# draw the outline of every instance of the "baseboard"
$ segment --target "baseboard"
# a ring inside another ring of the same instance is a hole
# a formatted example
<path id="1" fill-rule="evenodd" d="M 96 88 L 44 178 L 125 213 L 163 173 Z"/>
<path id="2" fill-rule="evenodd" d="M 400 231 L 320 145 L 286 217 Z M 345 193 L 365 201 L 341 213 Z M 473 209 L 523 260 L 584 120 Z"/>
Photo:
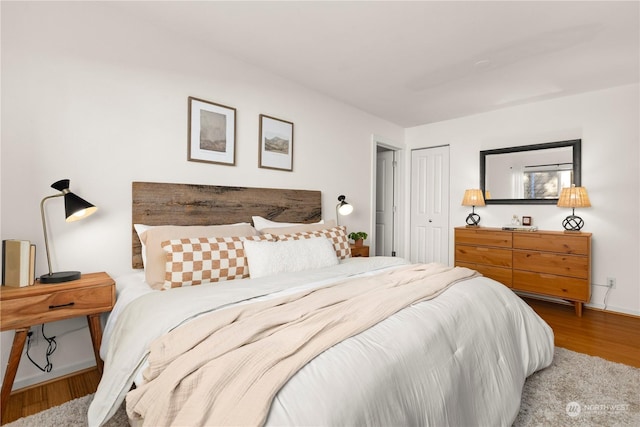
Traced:
<path id="1" fill-rule="evenodd" d="M 12 389 L 12 393 L 28 387 L 45 382 L 49 382 L 58 378 L 66 376 L 73 373 L 97 366 L 96 365 L 95 359 L 89 359 L 71 365 L 58 368 L 55 369 L 55 373 L 42 373 L 18 379 L 15 380 Z"/>
<path id="2" fill-rule="evenodd" d="M 640 318 L 640 311 L 631 310 L 614 306 L 608 305 L 606 307 L 602 304 L 592 303 L 582 305 L 586 308 L 594 310 L 609 312 L 611 313 Z M 543 295 L 529 293 L 521 291 L 515 291 L 516 294 L 520 296 L 535 299 L 542 300 L 565 305 L 569 306 L 573 306 L 573 304 L 565 300 L 560 299 Z"/>
<path id="3" fill-rule="evenodd" d="M 594 304 L 590 303 L 585 305 L 585 307 L 590 309 L 607 312 L 638 318 L 640 318 L 640 311 L 631 310 L 623 308 L 607 305 L 606 307 L 602 304 Z"/>

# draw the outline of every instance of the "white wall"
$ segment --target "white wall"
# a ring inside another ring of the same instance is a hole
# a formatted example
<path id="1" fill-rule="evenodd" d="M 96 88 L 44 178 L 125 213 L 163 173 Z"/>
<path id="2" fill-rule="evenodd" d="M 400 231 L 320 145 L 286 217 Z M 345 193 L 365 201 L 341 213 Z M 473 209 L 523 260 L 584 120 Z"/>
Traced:
<path id="1" fill-rule="evenodd" d="M 583 231 L 592 233 L 592 306 L 603 307 L 606 290 L 604 286 L 607 277 L 616 277 L 617 287 L 611 290 L 607 302 L 607 309 L 640 315 L 640 174 L 639 170 L 640 88 L 636 84 L 520 106 L 407 129 L 405 133 L 405 144 L 411 149 L 448 144 L 451 148 L 451 176 L 450 223 L 454 226 L 463 226 L 469 208 L 459 206 L 465 189 L 479 187 L 479 151 L 490 149 L 582 138 L 582 185 L 588 189 L 592 207 L 575 211 L 586 222 Z M 481 215 L 481 226 L 499 227 L 509 223 L 512 214 L 533 216 L 534 225 L 546 230 L 563 230 L 561 222 L 571 211 L 551 205 L 489 205 L 475 210 Z M 449 256 L 453 263 L 453 245 Z"/>
<path id="2" fill-rule="evenodd" d="M 86 2 L 54 3 L 2 2 L 2 55 L 1 238 L 29 239 L 39 245 L 38 274 L 47 272 L 39 210 L 40 199 L 56 192 L 48 186 L 60 178 L 71 178 L 71 190 L 99 207 L 98 213 L 83 221 L 64 224 L 62 199 L 47 202 L 54 270 L 105 271 L 115 277 L 130 271 L 131 181 L 151 181 L 263 187 L 311 189 L 321 191 L 325 218 L 334 218 L 338 194 L 345 194 L 356 209 L 353 214 L 340 220 L 350 231 L 363 230 L 371 233 L 370 166 L 373 133 L 401 144 L 404 134 L 401 128 L 251 66 L 207 50 L 196 43 L 176 37 L 142 21 L 114 15 L 112 7 Z M 237 108 L 236 167 L 187 162 L 187 96 L 194 96 Z M 47 325 L 47 333 L 59 336 L 52 374 L 41 375 L 25 357 L 21 363 L 16 382 L 17 387 L 93 364 L 90 340 L 82 318 Z M 258 168 L 258 114 L 266 114 L 295 123 L 293 173 Z M 3 376 L 13 332 L 2 332 L 2 372 Z M 38 346 L 32 353 L 42 361 L 44 346 Z"/>

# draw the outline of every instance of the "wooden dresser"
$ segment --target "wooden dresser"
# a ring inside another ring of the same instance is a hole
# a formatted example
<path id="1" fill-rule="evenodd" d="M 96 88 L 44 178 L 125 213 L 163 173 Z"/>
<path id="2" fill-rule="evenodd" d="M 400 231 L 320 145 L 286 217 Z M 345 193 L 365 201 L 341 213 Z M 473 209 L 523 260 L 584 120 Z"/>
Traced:
<path id="1" fill-rule="evenodd" d="M 582 316 L 582 304 L 589 302 L 591 293 L 591 233 L 569 233 L 553 231 L 508 231 L 497 228 L 456 227 L 455 232 L 455 265 L 475 269 L 484 275 L 504 284 L 513 290 L 563 299 L 574 303 L 577 316 Z"/>

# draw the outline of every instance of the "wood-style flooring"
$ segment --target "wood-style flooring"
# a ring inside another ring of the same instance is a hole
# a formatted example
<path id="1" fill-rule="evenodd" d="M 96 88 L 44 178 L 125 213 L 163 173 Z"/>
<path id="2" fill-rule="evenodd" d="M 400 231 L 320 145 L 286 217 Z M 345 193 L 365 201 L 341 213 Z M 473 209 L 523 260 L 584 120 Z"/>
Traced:
<path id="1" fill-rule="evenodd" d="M 590 309 L 584 309 L 582 317 L 577 317 L 572 306 L 531 299 L 526 299 L 527 303 L 552 327 L 555 335 L 555 344 L 560 347 L 640 368 L 640 317 L 630 316 Z M 96 369 L 91 369 L 24 389 L 15 391 L 11 394 L 7 408 L 2 419 L 3 424 L 41 411 L 79 397 L 95 392 L 99 381 L 99 375 Z"/>
<path id="2" fill-rule="evenodd" d="M 640 317 L 621 314 L 586 308 L 582 317 L 576 316 L 573 305 L 565 305 L 541 300 L 525 299 L 528 304 L 551 326 L 554 332 L 556 346 L 563 348 L 640 368 Z"/>

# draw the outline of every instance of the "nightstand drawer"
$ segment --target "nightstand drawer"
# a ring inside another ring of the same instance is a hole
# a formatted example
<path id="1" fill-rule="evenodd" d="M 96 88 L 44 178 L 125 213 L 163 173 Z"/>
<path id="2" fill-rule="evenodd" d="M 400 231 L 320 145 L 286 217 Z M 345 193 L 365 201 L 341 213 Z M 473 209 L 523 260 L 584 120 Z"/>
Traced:
<path id="1" fill-rule="evenodd" d="M 115 302 L 114 287 L 110 284 L 92 286 L 66 290 L 56 290 L 56 284 L 50 285 L 38 285 L 50 287 L 50 292 L 20 298 L 3 300 L 2 305 L 1 316 L 2 330 L 13 329 L 85 315 L 109 311 Z"/>

